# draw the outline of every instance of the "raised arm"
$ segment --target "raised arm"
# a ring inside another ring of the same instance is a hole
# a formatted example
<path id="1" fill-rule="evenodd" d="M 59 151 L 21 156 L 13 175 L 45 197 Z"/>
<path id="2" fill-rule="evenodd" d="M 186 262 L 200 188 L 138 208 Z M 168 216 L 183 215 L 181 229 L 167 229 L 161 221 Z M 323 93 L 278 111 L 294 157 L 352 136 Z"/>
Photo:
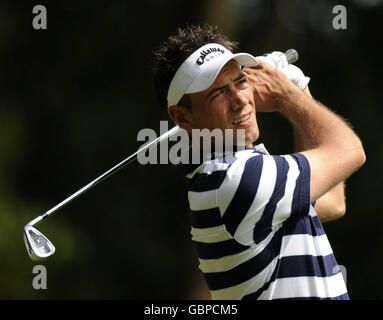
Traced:
<path id="1" fill-rule="evenodd" d="M 344 119 L 338 116 L 319 102 L 306 95 L 298 88 L 280 71 L 270 66 L 266 63 L 260 63 L 260 65 L 245 71 L 248 75 L 249 80 L 253 87 L 254 97 L 258 111 L 269 112 L 275 111 L 279 112 L 284 116 L 307 137 L 312 145 L 311 149 L 301 152 L 307 159 L 311 168 L 310 191 L 310 201 L 313 202 L 343 181 L 362 166 L 365 161 L 365 156 L 361 141 Z"/>
<path id="2" fill-rule="evenodd" d="M 343 180 L 315 201 L 315 209 L 321 222 L 327 222 L 335 220 L 342 217 L 346 213 L 345 190 L 345 183 Z M 294 138 L 295 152 L 301 152 L 309 150 L 317 147 L 301 129 L 295 125 L 293 127 Z M 310 92 L 308 86 L 304 89 L 304 93 L 310 97 L 312 97 Z"/>

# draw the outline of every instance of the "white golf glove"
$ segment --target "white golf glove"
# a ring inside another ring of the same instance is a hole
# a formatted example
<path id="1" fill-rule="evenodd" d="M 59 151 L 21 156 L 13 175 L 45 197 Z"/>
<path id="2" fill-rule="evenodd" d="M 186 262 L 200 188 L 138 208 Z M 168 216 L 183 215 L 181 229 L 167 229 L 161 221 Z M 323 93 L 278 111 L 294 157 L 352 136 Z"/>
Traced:
<path id="1" fill-rule="evenodd" d="M 279 70 L 288 65 L 288 62 L 284 53 L 277 51 L 273 51 L 272 53 L 268 53 L 262 56 L 258 56 L 255 58 L 264 62 L 268 63 Z"/>
<path id="2" fill-rule="evenodd" d="M 296 66 L 292 64 L 288 64 L 288 62 L 284 53 L 278 51 L 274 51 L 271 53 L 269 53 L 264 56 L 257 56 L 256 58 L 261 61 L 268 63 L 274 67 L 281 71 L 297 86 L 302 90 L 306 88 L 310 80 L 310 77 L 306 77 L 303 73 L 301 69 Z"/>

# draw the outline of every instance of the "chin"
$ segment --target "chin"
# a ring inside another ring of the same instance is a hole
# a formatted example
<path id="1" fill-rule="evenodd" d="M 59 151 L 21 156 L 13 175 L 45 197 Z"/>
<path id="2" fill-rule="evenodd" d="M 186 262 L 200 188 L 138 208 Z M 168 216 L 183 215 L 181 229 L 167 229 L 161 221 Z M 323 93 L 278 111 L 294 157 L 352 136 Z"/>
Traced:
<path id="1" fill-rule="evenodd" d="M 234 139 L 234 144 L 238 146 L 248 147 L 252 147 L 253 143 L 258 139 L 258 133 L 257 135 L 251 134 L 253 135 L 246 134 L 244 140 L 240 139 L 239 140 L 236 136 Z"/>
<path id="2" fill-rule="evenodd" d="M 245 146 L 247 147 L 257 140 L 259 136 L 259 133 L 258 126 L 255 125 L 241 130 L 244 130 L 244 137 L 239 131 L 235 130 L 234 131 L 233 141 L 234 145 L 241 146 Z"/>
<path id="3" fill-rule="evenodd" d="M 256 141 L 258 140 L 259 136 L 259 132 L 258 128 L 254 129 L 249 132 L 246 132 L 245 138 L 246 144 L 247 145 L 252 144 Z"/>

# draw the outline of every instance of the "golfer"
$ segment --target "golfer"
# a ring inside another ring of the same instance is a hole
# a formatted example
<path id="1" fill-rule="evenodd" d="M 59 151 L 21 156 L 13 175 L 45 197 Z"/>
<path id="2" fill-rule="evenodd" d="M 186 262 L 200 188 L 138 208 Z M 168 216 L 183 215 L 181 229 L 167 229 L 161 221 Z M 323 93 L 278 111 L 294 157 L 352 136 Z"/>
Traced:
<path id="1" fill-rule="evenodd" d="M 232 54 L 236 46 L 213 27 L 207 25 L 203 27 L 193 26 L 178 30 L 155 54 L 155 85 L 160 103 L 167 108 L 170 117 L 192 137 L 192 129 L 231 130 L 235 139 L 239 132 L 244 132 L 245 147 L 204 160 L 198 164 L 186 163 L 180 164 L 189 183 L 188 197 L 190 208 L 191 234 L 199 255 L 199 268 L 203 273 L 213 299 L 349 299 L 345 283 L 321 222 L 334 220 L 345 214 L 344 180 L 364 164 L 365 156 L 361 142 L 345 120 L 311 97 L 307 85 L 310 79 L 297 67 L 287 63 L 285 55 L 277 51 L 259 58 L 245 53 Z M 278 112 L 292 124 L 296 149 L 285 155 L 270 155 L 264 145 L 258 143 L 259 133 L 257 118 L 258 112 Z"/>

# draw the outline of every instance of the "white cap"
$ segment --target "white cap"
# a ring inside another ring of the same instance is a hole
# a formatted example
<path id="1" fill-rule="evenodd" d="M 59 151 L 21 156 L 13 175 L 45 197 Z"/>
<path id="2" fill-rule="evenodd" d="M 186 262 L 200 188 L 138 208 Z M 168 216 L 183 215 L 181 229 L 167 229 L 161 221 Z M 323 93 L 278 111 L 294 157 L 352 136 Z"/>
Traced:
<path id="1" fill-rule="evenodd" d="M 194 93 L 203 91 L 209 88 L 214 82 L 219 73 L 223 67 L 228 61 L 233 59 L 243 66 L 255 66 L 259 64 L 256 58 L 250 54 L 246 53 L 240 53 L 234 54 L 223 46 L 216 43 L 210 43 L 203 46 L 190 55 L 179 68 L 175 74 L 169 86 L 167 99 L 168 103 L 168 107 L 178 104 L 184 94 Z"/>

